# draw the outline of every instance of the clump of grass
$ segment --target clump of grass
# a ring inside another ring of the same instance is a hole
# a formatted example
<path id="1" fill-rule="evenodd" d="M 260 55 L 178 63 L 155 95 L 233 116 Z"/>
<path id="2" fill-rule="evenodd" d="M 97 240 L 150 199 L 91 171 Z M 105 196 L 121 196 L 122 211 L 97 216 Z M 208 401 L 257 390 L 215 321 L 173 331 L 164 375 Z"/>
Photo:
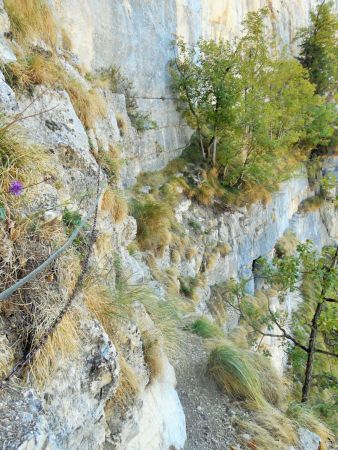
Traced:
<path id="1" fill-rule="evenodd" d="M 73 359 L 79 351 L 81 342 L 84 337 L 81 333 L 78 322 L 79 322 L 79 311 L 72 309 L 65 315 L 53 333 L 48 338 L 46 342 L 39 351 L 29 368 L 28 372 L 28 376 L 33 378 L 34 382 L 40 387 L 43 387 L 48 380 L 55 369 L 60 365 L 61 361 L 68 359 L 71 355 Z M 36 334 L 35 340 L 38 340 L 40 334 Z"/>
<path id="2" fill-rule="evenodd" d="M 35 86 L 42 84 L 53 87 L 58 87 L 64 89 L 68 94 L 73 105 L 75 111 L 83 124 L 87 128 L 93 128 L 97 119 L 106 116 L 106 105 L 104 100 L 100 93 L 96 90 L 92 89 L 87 90 L 79 81 L 67 74 L 60 64 L 55 56 L 44 55 L 32 52 L 19 58 L 14 62 L 6 64 L 2 67 L 7 83 L 13 88 L 20 91 L 27 91 L 31 92 Z"/>
<path id="3" fill-rule="evenodd" d="M 126 135 L 127 131 L 127 124 L 123 116 L 118 114 L 116 118 L 118 127 L 121 135 L 122 137 Z"/>
<path id="4" fill-rule="evenodd" d="M 236 398 L 244 399 L 259 407 L 264 406 L 264 399 L 262 390 L 259 379 L 255 370 L 245 353 L 241 350 L 235 348 L 229 344 L 216 346 L 210 353 L 208 363 L 208 371 L 215 380 L 218 385 L 229 395 Z"/>
<path id="5" fill-rule="evenodd" d="M 286 412 L 286 415 L 299 426 L 306 428 L 320 436 L 321 439 L 320 450 L 325 450 L 328 448 L 328 444 L 334 443 L 334 435 L 330 429 L 320 421 L 320 419 L 314 415 L 310 408 L 306 405 L 300 404 L 295 402 L 291 402 Z"/>
<path id="6" fill-rule="evenodd" d="M 292 445 L 298 443 L 298 438 L 295 430 L 282 413 L 278 411 L 267 408 L 267 410 L 263 412 L 258 412 L 250 419 L 235 419 L 235 424 L 240 430 L 242 432 L 239 437 L 240 442 L 244 447 L 249 449 L 270 450 L 284 450 Z M 244 438 L 245 434 L 251 437 L 248 439 Z"/>
<path id="7" fill-rule="evenodd" d="M 189 298 L 193 298 L 194 290 L 196 287 L 198 283 L 198 281 L 196 277 L 185 277 L 181 276 L 180 278 L 179 276 L 180 287 L 180 291 L 185 297 Z"/>
<path id="8" fill-rule="evenodd" d="M 190 261 L 197 255 L 198 251 L 196 247 L 192 246 L 191 246 L 187 248 L 186 251 L 185 255 L 188 260 Z"/>
<path id="9" fill-rule="evenodd" d="M 100 151 L 97 156 L 101 167 L 107 175 L 109 183 L 116 185 L 120 179 L 121 160 L 120 158 L 119 149 L 116 147 L 110 146 L 108 152 Z"/>
<path id="10" fill-rule="evenodd" d="M 208 255 L 206 263 L 206 270 L 209 271 L 210 271 L 215 267 L 218 260 L 218 254 L 215 252 L 209 255 Z"/>
<path id="11" fill-rule="evenodd" d="M 114 191 L 110 188 L 107 188 L 103 196 L 101 205 L 101 209 L 110 213 L 112 218 L 115 223 L 120 223 L 124 221 L 127 216 L 128 212 L 128 205 L 125 199 L 121 195 Z"/>
<path id="12" fill-rule="evenodd" d="M 127 249 L 130 255 L 135 255 L 138 251 L 139 253 L 139 247 L 137 243 L 137 242 L 134 241 L 132 242 L 128 245 Z"/>
<path id="13" fill-rule="evenodd" d="M 56 25 L 50 9 L 46 1 L 44 0 L 4 0 L 4 5 L 10 20 L 11 30 L 16 40 L 21 44 L 26 44 L 35 39 L 41 38 L 48 44 L 54 47 L 56 42 Z"/>
<path id="14" fill-rule="evenodd" d="M 76 113 L 83 124 L 87 129 L 93 128 L 97 119 L 102 118 L 106 116 L 106 105 L 102 96 L 95 89 L 86 90 L 80 82 L 70 77 L 66 77 L 64 81 L 63 86 L 69 95 Z"/>
<path id="15" fill-rule="evenodd" d="M 296 250 L 298 242 L 297 238 L 293 232 L 289 231 L 287 231 L 277 242 L 275 246 L 276 253 L 277 257 L 290 256 L 294 254 Z"/>
<path id="16" fill-rule="evenodd" d="M 287 386 L 282 378 L 278 374 L 274 368 L 273 368 L 269 359 L 261 354 L 256 352 L 251 355 L 251 362 L 252 366 L 256 372 L 260 381 L 262 392 L 266 400 L 269 404 L 277 407 L 281 406 L 283 401 L 287 395 Z"/>
<path id="17" fill-rule="evenodd" d="M 62 41 L 62 45 L 64 49 L 70 52 L 71 50 L 72 52 L 72 43 L 70 38 L 68 34 L 64 28 L 63 27 L 61 31 Z"/>
<path id="18" fill-rule="evenodd" d="M 139 382 L 136 373 L 128 363 L 123 355 L 120 354 L 119 361 L 120 371 L 119 382 L 118 387 L 113 398 L 109 402 L 113 408 L 117 406 L 124 408 L 127 408 L 128 406 L 136 396 L 139 391 Z"/>
<path id="19" fill-rule="evenodd" d="M 18 198 L 8 195 L 9 189 L 11 182 L 17 180 L 21 182 L 24 188 L 36 181 L 37 173 L 43 174 L 47 170 L 46 159 L 46 154 L 41 147 L 30 145 L 25 142 L 24 136 L 21 130 L 14 124 L 11 126 L 6 126 L 7 121 L 4 115 L 0 115 L 0 201 L 3 205 L 14 204 L 22 200 L 22 196 Z"/>
<path id="20" fill-rule="evenodd" d="M 300 211 L 305 212 L 312 212 L 317 210 L 323 205 L 325 201 L 324 197 L 319 195 L 316 195 L 308 199 L 304 200 L 300 206 Z"/>
<path id="21" fill-rule="evenodd" d="M 172 239 L 171 231 L 171 227 L 173 220 L 173 211 L 167 204 L 156 200 L 150 196 L 149 196 L 142 201 L 134 200 L 131 207 L 132 215 L 136 218 L 138 227 L 137 234 L 137 240 L 139 245 L 142 250 L 151 250 L 156 255 L 162 255 L 165 247 L 169 245 Z"/>
<path id="22" fill-rule="evenodd" d="M 216 250 L 218 250 L 221 256 L 224 257 L 228 255 L 232 250 L 231 246 L 227 243 L 223 243 L 225 244 L 221 244 L 216 247 Z"/>
<path id="23" fill-rule="evenodd" d="M 205 317 L 202 317 L 193 322 L 191 326 L 191 330 L 198 335 L 205 339 L 209 339 L 219 337 L 223 334 L 220 328 L 215 324 Z"/>

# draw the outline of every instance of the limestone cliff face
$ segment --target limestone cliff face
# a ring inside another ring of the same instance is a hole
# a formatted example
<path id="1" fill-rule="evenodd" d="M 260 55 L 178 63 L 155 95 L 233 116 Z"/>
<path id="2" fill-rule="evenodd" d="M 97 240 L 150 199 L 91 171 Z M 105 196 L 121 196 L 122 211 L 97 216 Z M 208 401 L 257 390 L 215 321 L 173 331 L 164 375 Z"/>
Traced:
<path id="1" fill-rule="evenodd" d="M 168 0 L 164 1 L 152 0 L 141 1 L 136 0 L 49 0 L 60 23 L 70 37 L 74 52 L 79 58 L 80 63 L 88 69 L 93 71 L 113 66 L 120 67 L 122 71 L 134 84 L 140 108 L 151 113 L 158 126 L 156 130 L 147 131 L 141 136 L 138 144 L 142 159 L 138 170 L 157 170 L 163 167 L 169 159 L 175 157 L 187 143 L 187 133 L 177 112 L 169 86 L 168 63 L 173 56 L 172 41 L 175 36 L 181 36 L 188 42 L 196 42 L 200 37 L 209 38 L 230 38 L 240 33 L 242 22 L 247 12 L 268 5 L 270 10 L 268 22 L 280 37 L 281 45 L 291 43 L 298 28 L 307 24 L 310 8 L 315 4 L 315 0 L 231 0 Z M 159 147 L 164 148 L 166 152 L 158 152 Z"/>
<path id="2" fill-rule="evenodd" d="M 132 185 L 141 171 L 160 169 L 179 154 L 188 141 L 190 132 L 179 116 L 169 86 L 167 67 L 172 54 L 170 43 L 174 35 L 181 35 L 192 43 L 200 37 L 229 37 L 238 33 L 246 12 L 265 5 L 262 0 L 49 0 L 60 30 L 64 29 L 70 38 L 77 63 L 92 71 L 117 66 L 133 81 L 141 110 L 150 111 L 159 128 L 138 133 L 129 120 L 125 96 L 101 89 L 107 108 L 107 117 L 98 119 L 92 129 L 85 129 L 65 91 L 36 87 L 34 103 L 28 95 L 16 95 L 0 74 L 0 111 L 10 116 L 30 105 L 30 118 L 22 122 L 28 140 L 46 147 L 58 184 L 47 182 L 34 188 L 33 199 L 22 211 L 23 216 L 45 209 L 44 222 L 62 221 L 61 205 L 66 204 L 83 214 L 88 208 L 99 167 L 94 155 L 97 150 L 108 151 L 109 147 L 119 145 L 124 163 L 121 169 L 121 190 Z M 139 391 L 128 408 L 118 408 L 116 397 L 122 370 L 119 350 L 101 322 L 90 314 L 80 295 L 77 304 L 80 318 L 78 324 L 83 338 L 78 356 L 65 364 L 59 361 L 51 378 L 43 389 L 38 389 L 28 381 L 5 391 L 0 400 L 0 434 L 0 447 L 5 449 L 36 450 L 44 449 L 57 450 L 154 450 L 183 449 L 186 437 L 184 412 L 177 394 L 175 374 L 159 340 L 161 372 L 154 380 L 150 375 L 140 327 L 134 319 L 125 326 L 126 361 L 139 377 Z M 313 239 L 319 247 L 337 238 L 335 211 L 332 206 L 307 214 L 298 211 L 301 201 L 314 194 L 303 172 L 284 184 L 267 205 L 256 203 L 252 207 L 217 213 L 185 199 L 175 210 L 176 220 L 184 229 L 188 238 L 196 247 L 194 255 L 174 261 L 168 246 L 155 263 L 160 270 L 174 269 L 183 276 L 194 278 L 203 271 L 203 284 L 198 288 L 196 309 L 207 313 L 214 286 L 232 277 L 251 275 L 253 263 L 259 256 L 271 253 L 276 241 L 290 228 L 300 240 Z M 132 284 L 145 283 L 162 296 L 166 286 L 154 277 L 146 253 L 129 254 L 128 247 L 136 238 L 137 221 L 130 215 L 118 223 L 105 211 L 101 200 L 97 226 L 100 239 L 96 242 L 90 263 L 91 267 L 112 269 L 114 256 L 118 254 L 123 268 Z M 278 33 L 283 43 L 290 43 L 298 27 L 306 24 L 309 10 L 315 2 L 310 0 L 271 0 L 269 23 Z M 0 0 L 0 58 L 6 62 L 16 59 L 3 35 L 9 26 L 3 4 Z M 9 344 L 15 342 L 15 332 L 8 332 L 5 321 L 0 320 L 0 343 L 7 342 L 8 353 L 0 352 L 0 362 L 11 365 L 13 360 Z M 0 222 L 0 255 L 10 266 L 15 259 L 12 243 L 6 234 L 5 226 Z M 154 332 L 154 324 L 137 301 L 134 306 L 134 314 L 148 332 Z M 88 82 L 62 57 L 65 70 L 73 72 L 83 87 Z M 211 251 L 215 257 L 212 265 L 205 266 Z M 226 255 L 218 250 L 225 243 L 230 249 Z M 107 180 L 102 172 L 103 189 L 107 189 Z M 226 324 L 230 328 L 237 322 L 235 317 Z M 199 234 L 191 225 L 192 220 L 198 224 Z M 119 120 L 124 122 L 123 133 L 118 126 Z M 114 288 L 114 282 L 109 279 L 106 284 Z M 87 194 L 84 200 L 78 192 Z"/>

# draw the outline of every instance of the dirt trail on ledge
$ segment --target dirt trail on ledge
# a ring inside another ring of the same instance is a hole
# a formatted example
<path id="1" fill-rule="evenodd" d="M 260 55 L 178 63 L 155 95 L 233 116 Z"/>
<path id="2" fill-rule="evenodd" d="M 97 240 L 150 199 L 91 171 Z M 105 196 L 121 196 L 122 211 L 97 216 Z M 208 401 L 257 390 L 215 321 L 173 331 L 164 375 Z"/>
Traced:
<path id="1" fill-rule="evenodd" d="M 187 341 L 184 346 L 185 348 L 185 355 L 180 356 L 174 363 L 177 380 L 177 389 L 186 417 L 187 435 L 187 439 L 184 450 L 225 450 L 240 448 L 236 446 L 236 431 L 231 424 L 232 418 L 235 415 L 234 406 L 220 391 L 211 378 L 205 373 L 207 364 L 208 352 L 204 349 L 203 342 L 201 338 L 192 334 L 187 334 Z"/>

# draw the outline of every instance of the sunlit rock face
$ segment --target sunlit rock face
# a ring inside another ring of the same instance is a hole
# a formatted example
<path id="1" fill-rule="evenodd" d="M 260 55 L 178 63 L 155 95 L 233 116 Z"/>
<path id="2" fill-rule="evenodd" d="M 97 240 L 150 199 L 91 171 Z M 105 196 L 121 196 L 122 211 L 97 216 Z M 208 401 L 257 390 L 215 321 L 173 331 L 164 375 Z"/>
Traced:
<path id="1" fill-rule="evenodd" d="M 189 140 L 190 132 L 184 125 L 177 111 L 170 85 L 168 65 L 174 54 L 172 42 L 177 35 L 192 43 L 201 38 L 231 38 L 241 33 L 241 24 L 247 12 L 266 6 L 266 0 L 149 0 L 145 1 L 129 0 L 49 0 L 61 26 L 68 35 L 72 43 L 73 52 L 78 55 L 80 64 L 90 71 L 95 71 L 113 66 L 120 67 L 123 73 L 133 82 L 140 110 L 151 112 L 152 119 L 157 123 L 157 129 L 143 132 L 140 138 L 139 147 L 142 157 L 136 172 L 144 170 L 160 170 L 169 160 L 178 156 Z M 307 23 L 310 7 L 315 4 L 315 0 L 271 0 L 267 2 L 270 12 L 267 20 L 269 27 L 276 31 L 282 45 L 290 43 L 294 37 L 297 29 Z"/>

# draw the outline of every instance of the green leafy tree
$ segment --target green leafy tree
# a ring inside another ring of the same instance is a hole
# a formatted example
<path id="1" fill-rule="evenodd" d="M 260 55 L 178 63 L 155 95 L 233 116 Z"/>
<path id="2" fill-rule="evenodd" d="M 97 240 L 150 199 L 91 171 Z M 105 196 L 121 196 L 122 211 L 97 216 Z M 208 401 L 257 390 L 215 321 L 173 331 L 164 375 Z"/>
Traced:
<path id="1" fill-rule="evenodd" d="M 243 35 L 232 42 L 199 41 L 195 47 L 188 47 L 181 39 L 176 42 L 177 55 L 171 65 L 172 86 L 179 99 L 179 106 L 189 125 L 196 130 L 203 159 L 219 169 L 225 186 L 239 188 L 261 185 L 272 191 L 279 182 L 288 177 L 313 146 L 323 142 L 332 135 L 334 114 L 314 92 L 315 88 L 309 81 L 307 71 L 296 60 L 277 56 L 277 52 L 270 52 L 274 42 L 265 29 L 263 20 L 267 13 L 266 8 L 249 14 L 244 22 Z"/>
<path id="2" fill-rule="evenodd" d="M 333 11 L 333 3 L 323 0 L 310 14 L 310 25 L 300 30 L 297 37 L 300 42 L 300 51 L 299 60 L 304 67 L 309 70 L 310 79 L 316 86 L 317 93 L 323 95 L 334 89 L 337 82 L 337 68 L 338 46 L 337 41 L 338 21 L 336 16 Z"/>
<path id="3" fill-rule="evenodd" d="M 338 272 L 337 268 L 338 256 L 338 248 L 324 248 L 320 255 L 313 248 L 310 242 L 299 244 L 295 255 L 276 258 L 270 263 L 261 257 L 257 275 L 278 292 L 279 301 L 285 300 L 286 295 L 298 289 L 300 280 L 303 288 L 310 290 L 311 296 L 303 294 L 304 302 L 297 311 L 293 314 L 291 327 L 288 323 L 289 317 L 274 308 L 271 296 L 266 290 L 266 295 L 254 299 L 246 294 L 246 279 L 239 283 L 233 283 L 230 287 L 225 300 L 231 307 L 236 309 L 252 330 L 253 338 L 259 336 L 267 336 L 279 338 L 290 345 L 291 349 L 301 355 L 301 366 L 297 369 L 302 371 L 302 402 L 308 402 L 310 390 L 314 378 L 321 378 L 327 382 L 337 377 L 337 368 L 332 370 L 330 374 L 325 373 L 326 366 L 317 357 L 338 357 L 338 349 L 336 319 L 338 299 Z"/>

